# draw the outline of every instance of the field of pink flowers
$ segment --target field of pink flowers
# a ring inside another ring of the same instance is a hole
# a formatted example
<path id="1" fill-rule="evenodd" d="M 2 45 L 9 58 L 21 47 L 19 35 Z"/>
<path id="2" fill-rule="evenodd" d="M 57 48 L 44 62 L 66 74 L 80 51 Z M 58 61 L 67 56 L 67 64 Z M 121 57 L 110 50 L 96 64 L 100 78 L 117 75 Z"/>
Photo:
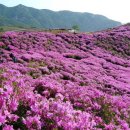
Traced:
<path id="1" fill-rule="evenodd" d="M 87 34 L 78 33 L 80 34 L 64 33 L 55 34 L 44 32 L 6 32 L 0 36 L 0 129 L 5 130 L 130 130 L 130 25 L 126 25 L 104 31 Z"/>

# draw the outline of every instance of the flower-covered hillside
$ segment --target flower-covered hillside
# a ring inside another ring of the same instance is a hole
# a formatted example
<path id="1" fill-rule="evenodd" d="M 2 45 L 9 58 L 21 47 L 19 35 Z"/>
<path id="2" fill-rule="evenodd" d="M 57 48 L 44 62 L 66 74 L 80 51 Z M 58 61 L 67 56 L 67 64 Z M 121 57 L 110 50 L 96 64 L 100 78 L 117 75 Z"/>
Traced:
<path id="1" fill-rule="evenodd" d="M 41 32 L 6 32 L 0 36 L 0 129 L 7 130 L 85 130 L 130 130 L 130 26 L 126 25 L 110 30 L 88 34 L 84 34 L 62 33 L 56 34 Z"/>

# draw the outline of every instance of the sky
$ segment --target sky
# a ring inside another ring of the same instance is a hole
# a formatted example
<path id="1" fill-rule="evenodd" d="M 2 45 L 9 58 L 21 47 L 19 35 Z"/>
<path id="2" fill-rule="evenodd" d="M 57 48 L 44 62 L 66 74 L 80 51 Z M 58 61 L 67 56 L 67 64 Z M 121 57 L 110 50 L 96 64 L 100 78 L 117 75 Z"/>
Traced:
<path id="1" fill-rule="evenodd" d="M 0 4 L 3 4 L 9 7 L 15 6 L 19 4 L 22 4 L 27 6 L 32 7 L 39 9 L 48 9 L 56 11 L 63 10 L 68 10 L 76 12 L 88 12 L 90 13 L 103 15 L 109 18 L 123 23 L 127 23 L 130 22 L 130 0 L 0 0 Z"/>

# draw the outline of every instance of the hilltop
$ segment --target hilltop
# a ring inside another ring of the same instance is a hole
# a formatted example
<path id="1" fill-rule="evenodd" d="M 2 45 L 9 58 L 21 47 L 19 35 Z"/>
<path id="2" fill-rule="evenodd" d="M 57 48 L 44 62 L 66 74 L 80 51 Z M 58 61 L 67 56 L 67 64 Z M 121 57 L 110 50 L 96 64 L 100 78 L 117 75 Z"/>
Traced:
<path id="1" fill-rule="evenodd" d="M 117 129 L 126 130 L 130 129 L 130 54 L 130 25 L 125 25 L 119 27 L 99 32 L 91 33 L 87 34 L 83 33 L 59 33 L 55 34 L 47 32 L 6 32 L 0 36 L 0 91 L 0 117 L 1 129 L 9 129 L 11 130 L 19 128 L 23 130 L 31 129 L 40 130 L 44 129 L 47 130 L 84 130 L 112 130 Z"/>
<path id="2" fill-rule="evenodd" d="M 59 28 L 70 28 L 74 25 L 78 25 L 80 29 L 80 31 L 88 31 L 86 32 L 101 30 L 108 28 L 115 27 L 121 25 L 121 23 L 107 18 L 107 17 L 100 15 L 93 14 L 85 12 L 85 13 L 76 12 L 68 11 L 53 11 L 45 9 L 41 9 L 41 10 L 29 7 L 22 5 L 21 4 L 13 7 L 7 7 L 1 4 L 0 5 L 0 26 L 12 26 L 23 27 L 42 28 L 48 29 Z"/>

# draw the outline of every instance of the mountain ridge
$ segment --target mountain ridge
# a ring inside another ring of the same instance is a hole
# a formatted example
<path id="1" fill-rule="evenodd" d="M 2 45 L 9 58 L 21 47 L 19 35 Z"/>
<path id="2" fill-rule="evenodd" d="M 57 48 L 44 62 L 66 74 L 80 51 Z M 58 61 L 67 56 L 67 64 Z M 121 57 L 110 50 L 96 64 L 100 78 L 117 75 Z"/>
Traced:
<path id="1" fill-rule="evenodd" d="M 4 17 L 2 21 L 1 19 L 0 26 L 23 26 L 41 28 L 46 28 L 44 29 L 52 28 L 50 29 L 57 28 L 70 28 L 74 25 L 78 25 L 80 29 L 80 31 L 97 31 L 102 30 L 108 28 L 115 27 L 121 25 L 121 23 L 110 19 L 106 17 L 101 15 L 84 12 L 75 12 L 66 10 L 60 11 L 54 11 L 46 9 L 36 9 L 32 7 L 28 7 L 21 4 L 18 5 L 13 7 L 8 7 L 4 5 L 0 4 L 0 18 Z"/>

